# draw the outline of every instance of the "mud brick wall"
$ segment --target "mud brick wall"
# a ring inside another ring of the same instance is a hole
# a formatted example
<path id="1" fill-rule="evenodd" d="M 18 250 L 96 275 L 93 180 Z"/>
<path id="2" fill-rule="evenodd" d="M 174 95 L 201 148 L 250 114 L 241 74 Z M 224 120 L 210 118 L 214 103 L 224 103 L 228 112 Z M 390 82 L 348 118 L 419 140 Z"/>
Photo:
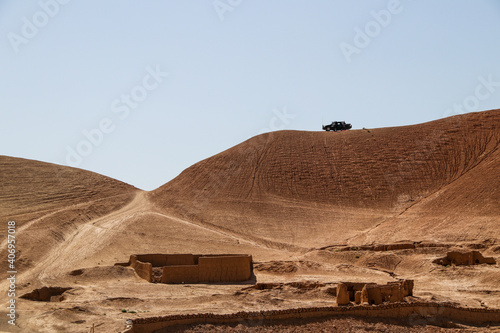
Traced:
<path id="1" fill-rule="evenodd" d="M 152 278 L 152 264 L 149 262 L 145 262 L 138 260 L 136 255 L 132 255 L 129 260 L 130 266 L 134 269 L 138 276 L 148 281 L 149 282 L 151 282 Z"/>
<path id="2" fill-rule="evenodd" d="M 182 265 L 180 266 L 167 266 L 163 267 L 162 276 L 160 282 L 163 283 L 196 283 L 200 282 L 199 275 L 199 265 Z"/>
<path id="3" fill-rule="evenodd" d="M 163 267 L 162 276 L 160 280 L 161 283 L 188 283 L 211 282 L 239 282 L 249 280 L 252 274 L 252 257 L 249 255 L 236 255 L 232 254 L 224 255 L 204 255 L 182 254 L 142 254 L 138 255 L 131 255 L 128 263 L 118 263 L 115 265 L 131 266 L 140 277 L 152 283 L 152 267 Z"/>
<path id="4" fill-rule="evenodd" d="M 367 302 L 370 304 L 380 304 L 384 302 L 399 302 L 403 301 L 406 296 L 413 296 L 413 280 L 404 280 L 397 282 L 390 282 L 386 285 L 370 284 L 366 284 L 367 295 L 368 297 Z"/>
<path id="5" fill-rule="evenodd" d="M 352 316 L 372 318 L 414 318 L 414 319 L 434 317 L 474 324 L 500 324 L 500 309 L 464 308 L 448 303 L 422 302 L 414 303 L 391 303 L 373 306 L 318 307 L 246 312 L 241 312 L 229 314 L 218 314 L 208 313 L 173 315 L 160 317 L 140 318 L 131 320 L 132 326 L 122 333 L 150 332 L 172 326 L 210 323 L 215 324 L 225 324 L 250 321 L 257 322 L 262 322 L 266 320 L 274 320 L 296 318 L 316 318 L 334 316 Z"/>
<path id="6" fill-rule="evenodd" d="M 232 282 L 245 281 L 251 278 L 252 270 L 252 260 L 251 256 L 200 256 L 196 256 L 198 265 L 183 265 L 167 266 L 163 267 L 163 271 L 161 281 L 163 283 L 188 283 L 211 282 Z"/>
<path id="7" fill-rule="evenodd" d="M 169 265 L 195 265 L 199 256 L 195 256 L 191 254 L 143 254 L 141 255 L 133 255 L 139 260 L 143 262 L 147 262 L 151 263 L 153 267 L 161 267 Z"/>
<path id="8" fill-rule="evenodd" d="M 372 245 L 356 246 L 352 246 L 344 247 L 340 250 L 345 251 L 353 251 L 360 250 L 367 251 L 365 250 L 372 251 L 389 251 L 394 250 L 411 249 L 415 249 L 416 247 L 417 246 L 413 243 L 395 243 L 393 244 L 384 244 Z"/>
<path id="9" fill-rule="evenodd" d="M 245 281 L 251 278 L 252 270 L 252 258 L 249 256 L 232 256 L 216 257 L 200 257 L 198 262 L 199 268 L 199 282 L 218 282 Z"/>
<path id="10" fill-rule="evenodd" d="M 400 280 L 402 281 L 390 282 L 385 285 L 370 283 L 344 282 L 338 284 L 346 287 L 339 291 L 338 286 L 335 291 L 338 299 L 338 304 L 347 304 L 351 302 L 361 303 L 366 302 L 373 305 L 381 304 L 384 302 L 402 302 L 406 296 L 412 296 L 414 283 L 413 280 Z M 358 300 L 356 300 L 356 293 L 361 292 Z M 360 296 L 364 293 L 365 296 Z"/>

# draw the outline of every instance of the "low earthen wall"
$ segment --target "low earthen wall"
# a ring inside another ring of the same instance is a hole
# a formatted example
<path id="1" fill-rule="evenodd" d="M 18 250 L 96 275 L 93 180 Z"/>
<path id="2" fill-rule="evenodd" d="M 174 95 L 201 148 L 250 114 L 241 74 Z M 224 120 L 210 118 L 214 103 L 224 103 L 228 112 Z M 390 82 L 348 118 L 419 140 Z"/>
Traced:
<path id="1" fill-rule="evenodd" d="M 143 262 L 136 258 L 138 257 L 134 255 L 130 257 L 130 266 L 134 269 L 138 276 L 148 281 L 149 282 L 151 282 L 152 278 L 152 264 L 149 262 Z"/>
<path id="2" fill-rule="evenodd" d="M 167 266 L 163 267 L 162 276 L 160 282 L 163 283 L 199 283 L 199 265 L 183 265 L 181 266 Z"/>
<path id="3" fill-rule="evenodd" d="M 412 243 L 395 243 L 393 244 L 387 244 L 369 245 L 351 246 L 347 246 L 340 249 L 343 251 L 359 251 L 357 250 L 364 251 L 388 251 L 397 250 L 410 249 L 414 249 L 416 248 L 416 244 Z"/>
<path id="4" fill-rule="evenodd" d="M 466 308 L 444 303 L 431 303 L 421 302 L 419 303 L 392 303 L 375 306 L 316 307 L 248 312 L 241 312 L 229 314 L 216 314 L 208 313 L 177 315 L 173 315 L 161 317 L 140 318 L 131 320 L 132 326 L 122 333 L 152 332 L 176 325 L 215 324 L 227 324 L 248 321 L 254 321 L 275 320 L 295 318 L 314 318 L 334 316 L 351 316 L 371 318 L 399 318 L 414 319 L 418 325 L 418 319 L 432 317 L 445 319 L 472 324 L 487 324 L 500 325 L 500 310 L 496 309 L 474 308 Z"/>
<path id="5" fill-rule="evenodd" d="M 162 276 L 159 282 L 164 283 L 188 283 L 211 282 L 239 282 L 249 280 L 252 275 L 252 257 L 248 255 L 223 254 L 219 255 L 168 254 L 145 254 L 135 255 L 131 255 L 128 263 L 118 263 L 114 265 L 131 266 L 139 276 L 149 282 L 153 282 L 152 277 L 152 267 L 163 267 Z"/>
<path id="6" fill-rule="evenodd" d="M 252 260 L 251 256 L 232 256 L 216 257 L 199 257 L 199 282 L 227 282 L 232 281 L 236 282 L 249 280 L 252 273 Z"/>
<path id="7" fill-rule="evenodd" d="M 161 267 L 169 265 L 193 265 L 197 264 L 197 256 L 190 254 L 143 254 L 141 255 L 133 255 L 139 260 L 143 262 L 147 262 L 151 263 L 153 267 Z"/>

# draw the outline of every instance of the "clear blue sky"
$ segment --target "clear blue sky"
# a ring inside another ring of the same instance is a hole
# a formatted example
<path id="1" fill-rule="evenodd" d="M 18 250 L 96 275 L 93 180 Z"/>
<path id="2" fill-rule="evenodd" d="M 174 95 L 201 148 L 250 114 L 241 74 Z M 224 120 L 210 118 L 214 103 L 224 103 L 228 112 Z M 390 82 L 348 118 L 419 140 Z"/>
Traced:
<path id="1" fill-rule="evenodd" d="M 80 167 L 118 179 L 146 190 L 154 189 L 175 177 L 185 168 L 262 132 L 277 129 L 320 130 L 322 121 L 345 120 L 352 123 L 354 128 L 373 128 L 421 123 L 456 113 L 500 108 L 500 2 L 494 0 L 402 1 L 264 0 L 148 1 L 42 0 L 38 1 L 0 1 L 0 96 L 2 115 L 0 125 L 0 154 Z"/>

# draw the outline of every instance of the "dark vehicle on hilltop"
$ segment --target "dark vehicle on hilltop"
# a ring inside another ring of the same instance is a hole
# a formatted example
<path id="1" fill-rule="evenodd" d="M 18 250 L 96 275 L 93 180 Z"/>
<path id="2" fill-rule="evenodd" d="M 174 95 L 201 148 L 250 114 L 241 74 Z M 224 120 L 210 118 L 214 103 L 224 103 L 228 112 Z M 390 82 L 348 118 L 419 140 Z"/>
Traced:
<path id="1" fill-rule="evenodd" d="M 332 131 L 336 132 L 337 131 L 341 131 L 348 130 L 352 128 L 352 125 L 343 121 L 334 121 L 329 125 L 323 125 L 322 128 L 323 130 L 328 131 Z"/>

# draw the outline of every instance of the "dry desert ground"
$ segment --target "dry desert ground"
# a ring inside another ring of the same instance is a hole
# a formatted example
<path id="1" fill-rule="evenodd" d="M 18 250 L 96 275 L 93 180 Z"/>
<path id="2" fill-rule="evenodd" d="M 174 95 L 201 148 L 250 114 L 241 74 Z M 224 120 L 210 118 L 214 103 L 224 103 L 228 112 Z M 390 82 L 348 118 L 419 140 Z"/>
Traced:
<path id="1" fill-rule="evenodd" d="M 1 237 L 1 332 L 90 332 L 127 332 L 155 331 L 142 323 L 179 318 L 196 318 L 157 330 L 161 332 L 449 332 L 500 332 L 500 109 L 455 116 L 418 125 L 337 132 L 278 131 L 259 135 L 190 167 L 176 178 L 155 190 L 146 192 L 114 179 L 80 169 L 6 156 L 0 156 L 0 221 L 7 236 L 7 221 L 15 221 L 16 325 L 9 325 L 8 237 Z M 243 282 L 205 283 L 151 283 L 140 277 L 132 267 L 116 265 L 128 261 L 132 254 L 249 254 L 253 260 L 251 278 Z M 385 283 L 403 280 L 414 280 L 413 294 L 402 302 L 378 305 L 360 304 L 337 305 L 336 288 L 339 282 Z M 454 262 L 438 264 L 450 252 L 469 253 L 474 250 L 495 263 L 469 262 L 462 266 Z M 49 297 L 45 299 L 35 290 L 44 288 Z M 302 310 L 313 315 L 302 319 Z M 437 311 L 425 311 L 426 303 Z M 32 300 L 20 297 L 31 292 Z M 325 311 L 306 309 L 336 308 Z M 248 317 L 244 313 L 263 314 Z"/>

